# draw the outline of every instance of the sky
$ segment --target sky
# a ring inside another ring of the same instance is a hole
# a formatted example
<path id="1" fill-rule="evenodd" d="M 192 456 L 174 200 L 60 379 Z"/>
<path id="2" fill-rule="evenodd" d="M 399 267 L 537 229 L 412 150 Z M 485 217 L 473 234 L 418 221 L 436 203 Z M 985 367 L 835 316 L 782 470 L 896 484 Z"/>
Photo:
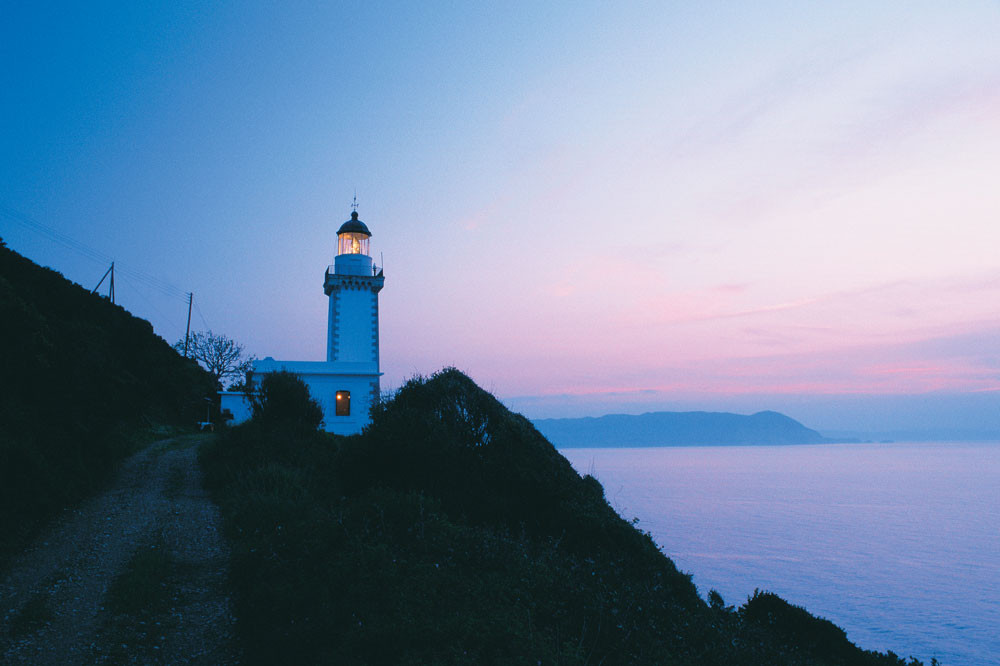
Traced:
<path id="1" fill-rule="evenodd" d="M 187 292 L 194 292 L 193 328 L 227 334 L 260 358 L 324 360 L 327 305 L 321 282 L 355 195 L 387 282 L 380 299 L 383 388 L 454 365 L 530 418 L 674 409 L 779 410 L 822 430 L 885 432 L 932 428 L 1000 432 L 1000 2 L 756 3 L 79 3 L 74 7 L 6 6 L 0 25 L 0 234 L 11 248 L 91 289 L 116 260 L 116 298 L 171 343 L 185 333 Z"/>

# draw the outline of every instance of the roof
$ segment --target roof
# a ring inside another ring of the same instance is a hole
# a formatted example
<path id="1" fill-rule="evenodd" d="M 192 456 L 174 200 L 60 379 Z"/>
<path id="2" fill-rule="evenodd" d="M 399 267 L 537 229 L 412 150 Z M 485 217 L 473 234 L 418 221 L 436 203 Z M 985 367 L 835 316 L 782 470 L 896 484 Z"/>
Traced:
<path id="1" fill-rule="evenodd" d="M 351 219 L 343 223 L 337 233 L 338 235 L 346 233 L 361 233 L 371 237 L 371 233 L 365 224 L 359 220 L 357 211 L 353 211 L 351 215 Z"/>
<path id="2" fill-rule="evenodd" d="M 260 374 L 278 371 L 289 371 L 301 376 L 317 376 L 347 375 L 368 376 L 381 375 L 376 362 L 372 361 L 353 362 L 337 361 L 294 361 L 276 360 L 272 357 L 268 357 L 262 360 L 256 360 L 253 364 L 253 372 Z"/>

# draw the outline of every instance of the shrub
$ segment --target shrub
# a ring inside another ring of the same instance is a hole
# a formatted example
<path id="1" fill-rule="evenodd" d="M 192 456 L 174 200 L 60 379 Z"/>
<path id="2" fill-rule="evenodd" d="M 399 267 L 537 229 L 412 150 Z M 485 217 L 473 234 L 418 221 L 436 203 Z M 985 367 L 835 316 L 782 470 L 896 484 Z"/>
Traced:
<path id="1" fill-rule="evenodd" d="M 804 659 L 798 646 L 776 627 L 744 619 L 736 612 L 714 612 L 700 600 L 690 580 L 642 533 L 612 511 L 596 478 L 580 476 L 533 427 L 455 369 L 447 369 L 427 379 L 414 379 L 374 410 L 372 425 L 360 436 L 337 438 L 305 429 L 273 429 L 258 417 L 225 433 L 201 454 L 206 474 L 222 506 L 229 537 L 234 542 L 232 576 L 244 652 L 259 663 L 362 664 L 597 664 L 847 664 L 815 655 Z"/>
<path id="2" fill-rule="evenodd" d="M 257 391 L 249 394 L 253 418 L 266 428 L 289 428 L 299 431 L 316 431 L 324 417 L 322 408 L 310 395 L 307 385 L 296 374 L 285 371 L 268 373 L 263 378 Z"/>
<path id="3" fill-rule="evenodd" d="M 779 639 L 789 645 L 794 645 L 808 653 L 832 661 L 855 664 L 874 663 L 903 665 L 907 663 L 890 652 L 886 655 L 863 651 L 849 641 L 844 630 L 828 620 L 814 616 L 802 607 L 792 605 L 774 593 L 756 591 L 738 611 L 745 622 L 765 627 L 775 633 Z"/>

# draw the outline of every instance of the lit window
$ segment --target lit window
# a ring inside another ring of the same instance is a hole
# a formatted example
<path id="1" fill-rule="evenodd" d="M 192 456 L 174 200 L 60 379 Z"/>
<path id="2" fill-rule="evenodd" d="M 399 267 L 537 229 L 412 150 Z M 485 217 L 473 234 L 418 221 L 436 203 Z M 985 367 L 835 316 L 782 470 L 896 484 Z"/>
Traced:
<path id="1" fill-rule="evenodd" d="M 336 391 L 336 408 L 335 412 L 336 416 L 350 416 L 350 392 L 345 390 Z"/>

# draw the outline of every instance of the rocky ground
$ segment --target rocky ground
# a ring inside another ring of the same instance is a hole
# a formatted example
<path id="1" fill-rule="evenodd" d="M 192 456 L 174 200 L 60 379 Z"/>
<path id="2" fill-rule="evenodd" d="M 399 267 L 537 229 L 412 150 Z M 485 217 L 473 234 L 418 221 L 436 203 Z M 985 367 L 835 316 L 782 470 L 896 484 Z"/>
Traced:
<path id="1" fill-rule="evenodd" d="M 241 662 L 234 637 L 234 619 L 226 587 L 228 550 L 222 535 L 218 510 L 202 488 L 197 455 L 198 436 L 157 441 L 125 462 L 112 488 L 67 513 L 12 562 L 0 579 L 0 664 L 233 664 Z"/>

